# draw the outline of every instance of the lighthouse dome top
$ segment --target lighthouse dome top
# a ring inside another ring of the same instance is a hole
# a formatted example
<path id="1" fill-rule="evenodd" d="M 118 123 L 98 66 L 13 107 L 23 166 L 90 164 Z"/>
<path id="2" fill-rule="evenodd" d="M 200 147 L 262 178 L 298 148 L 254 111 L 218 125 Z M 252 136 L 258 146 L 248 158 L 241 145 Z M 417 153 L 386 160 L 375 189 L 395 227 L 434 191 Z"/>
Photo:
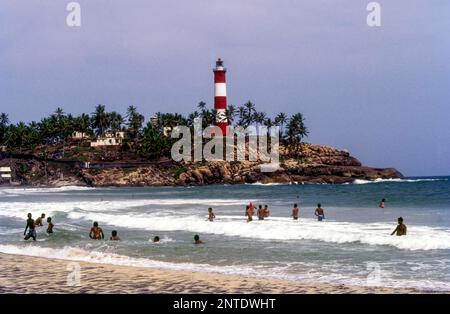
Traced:
<path id="1" fill-rule="evenodd" d="M 216 62 L 216 66 L 214 70 L 215 71 L 226 71 L 226 69 L 223 65 L 223 60 L 220 58 L 218 58 Z"/>

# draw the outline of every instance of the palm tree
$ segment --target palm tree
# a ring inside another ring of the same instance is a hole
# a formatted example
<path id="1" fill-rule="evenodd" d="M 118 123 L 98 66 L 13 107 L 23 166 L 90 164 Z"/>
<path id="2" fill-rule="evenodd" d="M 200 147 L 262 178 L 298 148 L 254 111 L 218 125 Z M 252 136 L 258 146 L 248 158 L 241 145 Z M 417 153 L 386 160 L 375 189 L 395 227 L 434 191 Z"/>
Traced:
<path id="1" fill-rule="evenodd" d="M 241 106 L 238 107 L 238 112 L 239 120 L 237 124 L 238 125 L 244 127 L 246 123 L 246 111 L 245 107 Z"/>
<path id="2" fill-rule="evenodd" d="M 108 119 L 108 115 L 106 111 L 105 110 L 105 106 L 100 104 L 95 107 L 95 111 L 92 115 L 92 125 L 95 130 L 97 135 L 103 135 L 108 127 L 109 123 Z"/>
<path id="3" fill-rule="evenodd" d="M 244 106 L 246 110 L 245 117 L 246 123 L 246 127 L 250 125 L 254 122 L 254 117 L 255 117 L 254 113 L 256 112 L 255 105 L 250 101 L 248 101 L 248 102 L 244 104 Z"/>
<path id="4" fill-rule="evenodd" d="M 301 147 L 301 142 L 304 137 L 308 135 L 309 132 L 307 128 L 304 123 L 304 119 L 302 113 L 297 113 L 290 118 L 287 128 L 286 139 L 289 146 L 290 152 L 295 152 L 296 155 L 298 155 L 300 151 Z"/>
<path id="5" fill-rule="evenodd" d="M 13 128 L 12 133 L 12 137 L 10 140 L 12 141 L 13 147 L 19 147 L 19 152 L 21 153 L 22 152 L 22 148 L 25 147 L 25 146 L 28 141 L 27 134 L 28 136 L 27 127 L 25 123 L 21 121 Z"/>
<path id="6" fill-rule="evenodd" d="M 4 113 L 1 113 L 0 116 L 0 126 L 2 127 L 6 127 L 9 122 L 9 119 L 8 114 Z"/>
<path id="7" fill-rule="evenodd" d="M 263 124 L 263 123 L 266 119 L 267 116 L 266 113 L 262 112 L 255 112 L 253 116 L 253 120 L 258 124 Z"/>
<path id="8" fill-rule="evenodd" d="M 187 126 L 189 127 L 193 127 L 194 125 L 194 120 L 199 117 L 199 115 L 198 111 L 193 111 L 195 112 L 190 113 L 187 118 Z"/>
<path id="9" fill-rule="evenodd" d="M 37 123 L 34 121 L 33 121 L 27 126 L 27 130 L 26 141 L 27 141 L 26 145 L 32 147 L 30 148 L 34 151 L 35 146 L 39 143 L 40 143 L 40 135 L 38 131 L 38 123 Z"/>
<path id="10" fill-rule="evenodd" d="M 236 110 L 235 106 L 231 104 L 232 105 L 229 105 L 226 111 L 226 117 L 230 125 L 233 125 L 234 120 L 237 113 Z"/>
<path id="11" fill-rule="evenodd" d="M 206 110 L 206 106 L 207 106 L 205 102 L 201 101 L 200 101 L 198 105 L 197 106 L 198 110 L 199 109 L 201 115 L 203 115 L 207 109 Z"/>
<path id="12" fill-rule="evenodd" d="M 8 126 L 9 120 L 8 115 L 5 113 L 1 113 L 0 116 L 0 145 L 4 142 L 5 136 L 6 131 Z"/>
<path id="13" fill-rule="evenodd" d="M 285 113 L 281 112 L 275 117 L 275 124 L 279 126 L 280 128 L 279 135 L 280 133 L 280 138 L 282 138 L 284 131 L 284 126 L 287 122 L 287 117 Z"/>
<path id="14" fill-rule="evenodd" d="M 84 113 L 82 114 L 76 118 L 76 122 L 75 122 L 77 130 L 78 131 L 84 133 L 89 133 L 90 131 L 90 116 Z"/>
<path id="15" fill-rule="evenodd" d="M 130 135 L 131 139 L 136 140 L 140 135 L 142 125 L 145 119 L 144 116 L 137 112 L 137 108 L 136 107 L 131 105 L 127 108 L 127 112 L 126 116 L 127 118 L 128 134 Z"/>
<path id="16" fill-rule="evenodd" d="M 122 125 L 124 121 L 123 117 L 118 113 L 114 111 L 109 114 L 109 122 L 111 129 L 112 132 L 115 132 L 120 131 Z"/>
<path id="17" fill-rule="evenodd" d="M 57 118 L 58 120 L 62 118 L 65 114 L 63 109 L 59 107 L 55 110 L 54 114 Z"/>
<path id="18" fill-rule="evenodd" d="M 262 112 L 257 112 L 255 111 L 253 115 L 253 121 L 255 121 L 256 125 L 256 130 L 259 135 L 259 126 L 263 124 L 266 119 L 266 113 Z"/>
<path id="19" fill-rule="evenodd" d="M 67 125 L 67 123 L 65 113 L 63 109 L 59 107 L 58 107 L 51 116 L 52 120 L 51 120 L 54 125 L 54 129 L 58 132 L 58 137 L 63 138 L 64 138 L 64 133 L 66 129 Z"/>
<path id="20" fill-rule="evenodd" d="M 202 128 L 205 128 L 214 124 L 215 123 L 216 111 L 217 110 L 214 109 L 210 110 L 204 110 L 201 115 L 202 119 Z"/>

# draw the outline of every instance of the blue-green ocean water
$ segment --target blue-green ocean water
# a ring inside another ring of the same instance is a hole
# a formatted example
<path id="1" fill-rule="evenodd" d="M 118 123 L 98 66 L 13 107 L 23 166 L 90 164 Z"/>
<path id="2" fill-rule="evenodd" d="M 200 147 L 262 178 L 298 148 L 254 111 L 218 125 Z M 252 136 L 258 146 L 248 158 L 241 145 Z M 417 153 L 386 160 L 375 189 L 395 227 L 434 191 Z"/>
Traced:
<path id="1" fill-rule="evenodd" d="M 0 188 L 0 252 L 72 260 L 128 265 L 270 277 L 292 280 L 400 287 L 412 287 L 427 290 L 450 290 L 450 177 L 429 177 L 398 180 L 358 181 L 352 184 L 334 185 L 222 185 L 199 187 L 97 188 L 72 187 L 56 188 Z M 53 217 L 56 232 L 50 236 L 45 234 L 45 226 L 37 229 L 38 242 L 24 242 L 23 237 L 26 215 L 30 211 L 35 219 L 41 212 Z M 250 202 L 269 205 L 271 217 L 263 221 L 246 222 L 244 207 Z M 112 230 L 117 230 L 122 241 L 118 242 L 89 240 L 88 233 L 93 221 L 98 221 L 108 239 Z M 390 236 L 399 216 L 403 216 L 409 231 L 406 237 Z M 314 220 L 314 209 L 319 201 L 327 214 L 324 222 Z M 300 219 L 294 222 L 290 216 L 293 203 L 300 205 Z M 206 220 L 208 207 L 213 207 L 217 218 L 213 223 Z M 205 244 L 196 246 L 192 243 L 194 234 L 199 234 Z M 378 202 L 386 197 L 386 209 L 378 208 Z M 156 234 L 163 240 L 155 245 L 151 240 Z"/>

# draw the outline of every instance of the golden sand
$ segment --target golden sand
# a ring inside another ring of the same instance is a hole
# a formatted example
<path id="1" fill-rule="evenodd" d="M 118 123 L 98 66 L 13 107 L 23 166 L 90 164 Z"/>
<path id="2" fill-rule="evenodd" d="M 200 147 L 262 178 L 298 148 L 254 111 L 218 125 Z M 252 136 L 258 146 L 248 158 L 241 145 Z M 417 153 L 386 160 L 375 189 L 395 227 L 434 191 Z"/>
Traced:
<path id="1" fill-rule="evenodd" d="M 169 270 L 100 264 L 68 261 L 25 256 L 4 254 L 0 253 L 0 293 L 7 293 L 162 293 L 284 293 L 295 294 L 310 293 L 418 293 L 418 291 L 410 289 L 394 289 L 390 288 L 335 285 L 319 283 L 315 284 L 289 281 L 207 273 Z M 73 272 L 74 265 L 80 267 L 79 286 L 70 286 L 78 281 Z"/>

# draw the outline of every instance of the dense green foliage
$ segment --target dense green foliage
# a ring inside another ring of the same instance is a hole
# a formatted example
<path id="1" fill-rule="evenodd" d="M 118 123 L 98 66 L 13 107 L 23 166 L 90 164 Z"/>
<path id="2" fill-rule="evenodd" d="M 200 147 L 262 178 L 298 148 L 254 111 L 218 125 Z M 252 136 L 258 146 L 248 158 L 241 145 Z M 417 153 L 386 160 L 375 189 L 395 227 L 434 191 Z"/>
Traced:
<path id="1" fill-rule="evenodd" d="M 65 144 L 71 137 L 74 132 L 84 132 L 88 138 L 93 139 L 97 136 L 101 136 L 109 132 L 124 131 L 125 133 L 122 149 L 146 158 L 156 158 L 169 155 L 174 139 L 164 135 L 165 131 L 178 125 L 184 125 L 193 128 L 195 118 L 201 118 L 203 128 L 213 124 L 216 113 L 214 109 L 208 109 L 206 103 L 201 102 L 197 105 L 197 110 L 185 116 L 177 113 L 163 113 L 159 112 L 144 125 L 145 119 L 143 115 L 138 112 L 136 106 L 128 106 L 125 117 L 114 111 L 109 113 L 103 105 L 99 104 L 91 114 L 84 113 L 78 116 L 66 114 L 62 108 L 57 108 L 54 113 L 38 122 L 34 121 L 30 123 L 19 122 L 15 124 L 9 122 L 8 114 L 0 113 L 0 145 L 6 146 L 8 151 L 19 152 L 26 150 L 33 150 L 37 145 L 54 144 L 62 144 L 63 151 Z M 308 130 L 304 123 L 304 119 L 301 113 L 294 114 L 289 119 L 285 113 L 280 113 L 273 118 L 268 117 L 266 113 L 257 111 L 255 105 L 250 101 L 239 107 L 230 105 L 226 113 L 230 124 L 236 126 L 247 127 L 251 125 L 260 126 L 279 126 L 281 142 L 287 144 L 291 153 L 298 153 L 301 148 L 301 140 L 308 135 Z"/>

